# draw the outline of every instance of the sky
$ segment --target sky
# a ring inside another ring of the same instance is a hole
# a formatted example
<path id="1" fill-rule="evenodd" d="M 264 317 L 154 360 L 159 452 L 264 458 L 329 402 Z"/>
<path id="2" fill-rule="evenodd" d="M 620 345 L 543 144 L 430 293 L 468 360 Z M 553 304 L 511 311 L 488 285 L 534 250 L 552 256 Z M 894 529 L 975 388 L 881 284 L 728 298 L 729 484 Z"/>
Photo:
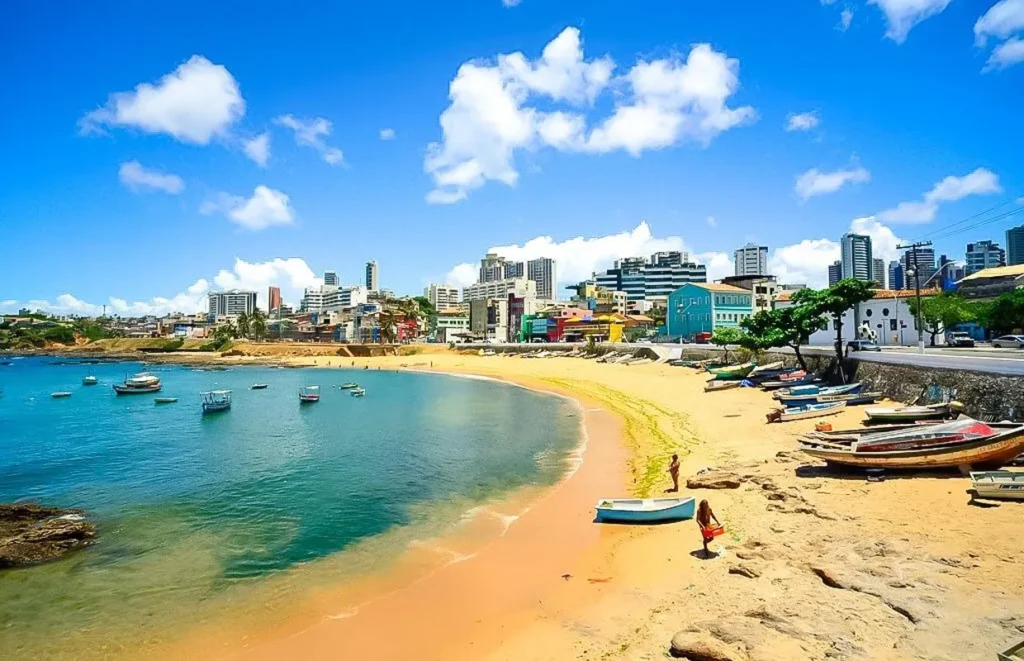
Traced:
<path id="1" fill-rule="evenodd" d="M 933 238 L 938 252 L 962 259 L 967 241 L 1002 238 L 1007 227 L 1023 224 L 1024 0 L 791 0 L 785 3 L 700 0 L 634 3 L 587 0 L 470 0 L 432 3 L 222 2 L 52 4 L 15 0 L 0 4 L 0 155 L 0 313 L 26 306 L 61 313 L 157 314 L 201 310 L 208 290 L 252 287 L 265 304 L 267 285 L 277 284 L 292 303 L 329 268 L 347 284 L 361 283 L 366 260 L 379 262 L 381 287 L 416 295 L 430 282 L 468 284 L 482 255 L 493 248 L 510 258 L 554 257 L 564 285 L 625 257 L 679 248 L 708 266 L 711 278 L 732 274 L 732 251 L 750 240 L 770 247 L 770 270 L 784 282 L 823 286 L 843 232 L 871 234 L 876 255 L 893 260 L 899 241 Z"/>

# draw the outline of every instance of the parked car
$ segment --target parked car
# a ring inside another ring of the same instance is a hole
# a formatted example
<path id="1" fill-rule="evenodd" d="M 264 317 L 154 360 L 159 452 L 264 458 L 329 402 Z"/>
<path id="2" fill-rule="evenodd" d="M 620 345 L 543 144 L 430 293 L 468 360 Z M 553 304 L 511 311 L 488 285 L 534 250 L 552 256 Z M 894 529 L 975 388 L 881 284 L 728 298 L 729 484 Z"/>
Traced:
<path id="1" fill-rule="evenodd" d="M 1005 335 L 992 340 L 992 346 L 995 348 L 1012 348 L 1019 349 L 1024 348 L 1024 335 Z"/>
<path id="2" fill-rule="evenodd" d="M 847 343 L 847 350 L 852 352 L 865 351 L 881 351 L 881 347 L 876 342 L 869 340 L 852 340 Z"/>
<path id="3" fill-rule="evenodd" d="M 975 340 L 968 334 L 964 332 L 953 332 L 948 334 L 946 342 L 948 347 L 975 347 Z"/>

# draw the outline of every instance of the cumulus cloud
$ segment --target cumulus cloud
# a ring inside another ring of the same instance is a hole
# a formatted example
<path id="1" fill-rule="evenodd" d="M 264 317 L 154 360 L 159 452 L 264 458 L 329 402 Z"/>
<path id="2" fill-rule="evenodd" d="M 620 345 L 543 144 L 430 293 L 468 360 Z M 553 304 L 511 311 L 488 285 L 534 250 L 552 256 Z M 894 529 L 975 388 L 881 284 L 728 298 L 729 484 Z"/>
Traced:
<path id="1" fill-rule="evenodd" d="M 817 111 L 808 111 L 810 112 L 794 113 L 788 115 L 785 129 L 788 132 L 801 131 L 809 131 L 815 128 L 821 123 Z"/>
<path id="2" fill-rule="evenodd" d="M 718 226 L 718 222 L 714 216 L 709 216 L 706 218 L 706 222 L 710 227 L 715 228 Z"/>
<path id="3" fill-rule="evenodd" d="M 923 21 L 944 11 L 949 4 L 951 0 L 868 0 L 868 3 L 876 5 L 886 17 L 888 27 L 886 36 L 900 45 L 905 41 L 911 29 Z"/>
<path id="4" fill-rule="evenodd" d="M 948 176 L 936 184 L 918 201 L 901 202 L 896 207 L 879 212 L 878 217 L 886 222 L 925 223 L 933 221 L 939 208 L 942 203 L 956 201 L 972 195 L 996 194 L 1003 191 L 997 175 L 984 168 L 979 168 L 963 177 Z"/>
<path id="5" fill-rule="evenodd" d="M 274 225 L 289 225 L 293 223 L 295 215 L 288 194 L 258 184 L 249 199 L 225 193 L 218 194 L 215 198 L 203 202 L 199 209 L 200 213 L 207 215 L 219 212 L 223 214 L 230 220 L 247 229 L 258 231 Z"/>
<path id="6" fill-rule="evenodd" d="M 141 83 L 131 92 L 120 92 L 111 94 L 106 104 L 84 116 L 80 121 L 80 128 L 85 133 L 100 131 L 105 127 L 130 127 L 149 133 L 165 133 L 182 142 L 203 145 L 207 144 L 215 137 L 225 135 L 233 123 L 244 115 L 245 104 L 236 81 L 224 66 L 214 64 L 202 56 L 193 55 L 190 59 L 155 83 Z"/>
<path id="7" fill-rule="evenodd" d="M 975 41 L 977 46 L 985 46 L 989 37 L 994 37 L 998 39 L 1005 39 L 1019 32 L 1024 30 L 1024 0 L 1001 0 L 990 7 L 977 21 L 974 26 Z"/>
<path id="8" fill-rule="evenodd" d="M 984 72 L 1002 69 L 1024 61 L 1024 40 L 1014 37 L 1001 44 L 994 49 L 982 70 Z"/>
<path id="9" fill-rule="evenodd" d="M 172 174 L 166 174 L 144 168 L 138 160 L 122 163 L 119 169 L 119 178 L 122 184 L 136 192 L 147 190 L 158 190 L 170 194 L 180 193 L 184 188 L 184 183 L 180 176 Z"/>
<path id="10" fill-rule="evenodd" d="M 845 8 L 841 11 L 840 18 L 840 22 L 839 29 L 844 32 L 848 30 L 852 22 L 853 12 L 849 8 Z"/>
<path id="11" fill-rule="evenodd" d="M 751 107 L 729 108 L 726 101 L 739 89 L 738 60 L 730 59 L 707 44 L 695 44 L 684 61 L 678 57 L 638 62 L 624 75 L 614 79 L 615 62 L 609 57 L 585 59 L 579 29 L 570 26 L 545 46 L 539 59 L 531 61 L 521 52 L 498 56 L 495 62 L 475 60 L 462 64 L 449 87 L 450 104 L 439 116 L 443 139 L 428 146 L 423 168 L 432 177 L 435 187 L 427 196 L 428 203 L 452 203 L 465 199 L 470 192 L 494 180 L 514 187 L 519 178 L 514 155 L 519 150 L 535 150 L 548 147 L 564 151 L 599 153 L 622 150 L 636 156 L 647 150 L 661 149 L 686 141 L 705 145 L 721 132 L 754 120 L 757 115 Z M 613 87 L 617 92 L 614 110 L 587 132 L 587 115 L 599 95 Z"/>
<path id="12" fill-rule="evenodd" d="M 339 149 L 326 144 L 323 140 L 333 132 L 332 122 L 324 118 L 300 119 L 288 114 L 277 117 L 274 122 L 279 125 L 291 129 L 294 133 L 296 144 L 312 148 L 319 152 L 324 161 L 332 165 L 337 165 L 343 162 L 343 152 Z"/>
<path id="13" fill-rule="evenodd" d="M 392 128 L 384 128 L 379 130 L 379 136 L 381 140 L 386 141 L 394 140 L 396 137 L 396 131 Z"/>
<path id="14" fill-rule="evenodd" d="M 243 150 L 246 156 L 256 163 L 261 167 L 266 167 L 268 161 L 270 156 L 270 137 L 269 133 L 265 132 L 250 139 L 242 139 Z"/>
<path id="15" fill-rule="evenodd" d="M 502 0 L 503 7 L 509 8 L 517 6 L 520 4 L 521 0 Z"/>
<path id="16" fill-rule="evenodd" d="M 846 185 L 852 183 L 862 183 L 870 180 L 870 172 L 861 166 L 829 172 L 822 172 L 815 167 L 797 176 L 794 191 L 803 201 L 815 196 L 835 193 Z"/>

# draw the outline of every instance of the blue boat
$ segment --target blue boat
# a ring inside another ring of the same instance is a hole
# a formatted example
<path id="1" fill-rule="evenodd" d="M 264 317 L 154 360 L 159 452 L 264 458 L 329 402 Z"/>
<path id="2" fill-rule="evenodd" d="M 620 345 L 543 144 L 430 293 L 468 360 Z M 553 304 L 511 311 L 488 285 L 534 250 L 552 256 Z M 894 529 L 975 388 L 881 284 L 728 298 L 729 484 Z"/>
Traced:
<path id="1" fill-rule="evenodd" d="M 784 394 L 778 394 L 775 398 L 788 406 L 797 406 L 825 402 L 829 401 L 834 396 L 859 394 L 863 388 L 863 383 L 859 383 L 830 387 L 804 386 L 795 392 L 792 390 Z"/>
<path id="2" fill-rule="evenodd" d="M 231 408 L 231 397 L 232 391 L 228 390 L 215 390 L 201 393 L 202 405 L 202 411 L 204 415 L 207 414 L 225 411 Z"/>
<path id="3" fill-rule="evenodd" d="M 691 497 L 673 498 L 631 499 L 602 499 L 596 504 L 597 520 L 603 522 L 625 522 L 652 523 L 679 520 L 693 518 L 695 511 L 695 500 Z"/>

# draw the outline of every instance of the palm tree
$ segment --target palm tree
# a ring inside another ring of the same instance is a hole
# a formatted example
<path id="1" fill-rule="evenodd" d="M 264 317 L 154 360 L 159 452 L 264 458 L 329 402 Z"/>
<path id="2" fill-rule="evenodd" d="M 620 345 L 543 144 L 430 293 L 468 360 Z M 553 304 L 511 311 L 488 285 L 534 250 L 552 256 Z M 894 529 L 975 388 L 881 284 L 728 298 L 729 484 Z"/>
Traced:
<path id="1" fill-rule="evenodd" d="M 261 341 L 266 338 L 267 330 L 267 315 L 260 309 L 255 309 L 248 319 L 248 325 L 253 337 L 257 341 Z"/>
<path id="2" fill-rule="evenodd" d="M 399 304 L 399 310 L 402 314 L 405 320 L 411 320 L 416 322 L 416 327 L 418 332 L 419 326 L 418 321 L 422 316 L 422 314 L 419 303 L 414 299 L 408 298 L 402 300 Z"/>
<path id="3" fill-rule="evenodd" d="M 381 311 L 379 314 L 380 338 L 382 343 L 387 343 L 394 344 L 396 333 L 396 322 L 394 314 L 389 311 Z"/>
<path id="4" fill-rule="evenodd" d="M 236 324 L 238 335 L 242 338 L 248 338 L 251 330 L 250 325 L 250 315 L 242 311 L 237 317 Z"/>

